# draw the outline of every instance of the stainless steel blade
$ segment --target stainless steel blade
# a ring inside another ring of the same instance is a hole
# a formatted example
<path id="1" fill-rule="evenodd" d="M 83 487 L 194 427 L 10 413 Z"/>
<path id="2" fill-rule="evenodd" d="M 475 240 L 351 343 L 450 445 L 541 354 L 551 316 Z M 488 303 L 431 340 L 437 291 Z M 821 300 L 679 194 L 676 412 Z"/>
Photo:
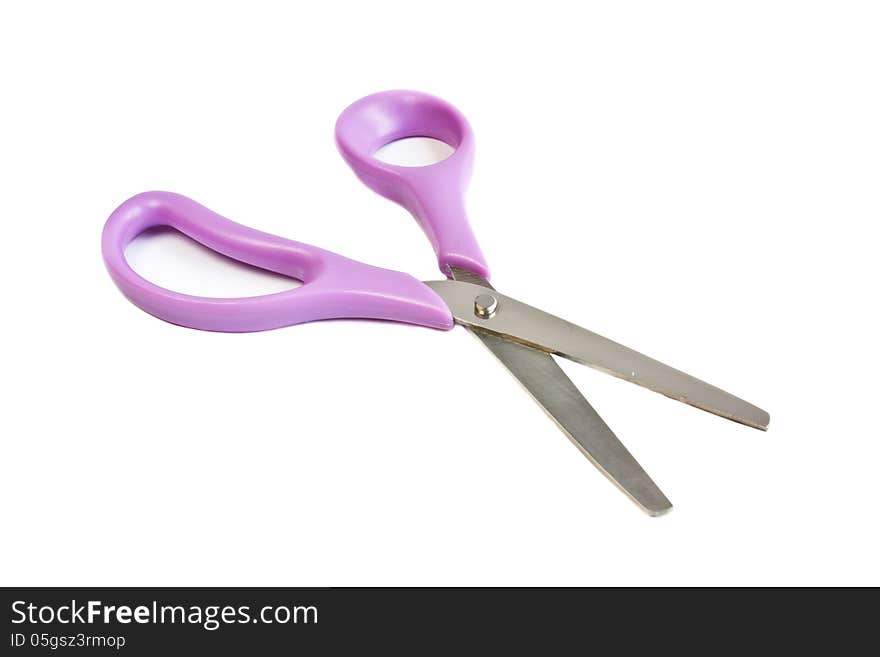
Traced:
<path id="1" fill-rule="evenodd" d="M 488 312 L 484 307 L 489 301 L 482 297 L 486 291 L 482 286 L 468 282 L 447 280 L 426 283 L 440 295 L 449 306 L 457 323 L 531 346 L 546 352 L 556 354 L 595 368 L 701 409 L 761 430 L 766 430 L 769 423 L 769 413 L 729 393 L 608 339 L 555 316 L 493 291 L 492 307 Z"/>
<path id="2" fill-rule="evenodd" d="M 650 515 L 660 515 L 673 507 L 669 501 L 580 392 L 550 354 L 467 325 L 468 330 L 479 339 L 520 382 L 529 393 L 569 438 L 594 464 L 604 474 Z M 451 268 L 456 281 L 465 280 L 486 290 L 493 289 L 487 281 L 465 270 Z"/>

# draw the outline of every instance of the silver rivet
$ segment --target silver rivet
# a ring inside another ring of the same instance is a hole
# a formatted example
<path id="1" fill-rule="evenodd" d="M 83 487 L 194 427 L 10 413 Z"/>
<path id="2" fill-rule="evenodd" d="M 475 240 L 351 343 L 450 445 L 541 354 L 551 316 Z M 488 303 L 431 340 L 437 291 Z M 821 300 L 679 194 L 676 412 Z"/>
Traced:
<path id="1" fill-rule="evenodd" d="M 489 319 L 495 314 L 498 305 L 497 300 L 495 297 L 489 294 L 480 294 L 474 298 L 474 311 L 476 316 L 485 319 Z"/>

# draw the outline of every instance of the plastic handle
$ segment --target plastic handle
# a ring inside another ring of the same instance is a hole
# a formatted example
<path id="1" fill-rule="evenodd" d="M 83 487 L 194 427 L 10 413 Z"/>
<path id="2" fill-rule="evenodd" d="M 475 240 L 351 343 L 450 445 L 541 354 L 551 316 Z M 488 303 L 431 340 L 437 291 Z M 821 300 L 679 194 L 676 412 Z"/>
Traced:
<path id="1" fill-rule="evenodd" d="M 357 101 L 344 110 L 337 121 L 335 129 L 337 148 L 362 182 L 381 195 L 403 206 L 413 214 L 431 242 L 437 255 L 441 271 L 448 276 L 450 266 L 461 267 L 488 279 L 489 273 L 485 259 L 469 225 L 464 205 L 464 195 L 472 170 L 474 147 L 473 134 L 465 117 L 449 103 L 425 93 L 399 90 L 376 93 Z M 388 143 L 408 137 L 428 137 L 444 141 L 455 149 L 454 153 L 441 162 L 422 167 L 404 167 L 386 163 L 374 158 L 375 152 Z"/>
<path id="2" fill-rule="evenodd" d="M 147 312 L 172 323 L 198 329 L 233 332 L 259 331 L 312 321 L 336 318 L 366 318 L 397 321 L 448 330 L 454 325 L 451 313 L 440 297 L 429 288 L 408 274 L 375 267 L 305 244 L 267 234 L 233 222 L 186 197 L 168 192 L 146 192 L 131 198 L 116 209 L 106 222 L 102 237 L 102 251 L 106 266 L 114 282 L 128 299 Z M 132 270 L 125 258 L 124 251 L 128 243 L 143 231 L 154 226 L 172 227 L 211 249 L 239 261 L 304 281 L 301 287 L 273 294 L 242 298 L 207 298 L 178 293 L 152 284 Z"/>

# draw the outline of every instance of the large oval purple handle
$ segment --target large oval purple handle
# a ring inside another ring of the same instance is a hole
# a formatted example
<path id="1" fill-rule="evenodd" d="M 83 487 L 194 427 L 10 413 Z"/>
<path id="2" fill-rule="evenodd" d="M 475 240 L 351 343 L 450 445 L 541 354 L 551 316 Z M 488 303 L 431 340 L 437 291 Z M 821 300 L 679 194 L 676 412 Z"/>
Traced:
<path id="1" fill-rule="evenodd" d="M 305 244 L 267 234 L 233 222 L 186 197 L 168 192 L 145 192 L 129 199 L 113 212 L 105 225 L 102 237 L 102 251 L 106 266 L 115 283 L 128 299 L 147 312 L 172 323 L 199 329 L 233 332 L 258 331 L 317 320 L 337 318 L 367 318 L 406 322 L 439 329 L 450 329 L 454 323 L 448 307 L 431 289 L 407 274 L 375 267 Z M 124 251 L 128 243 L 143 231 L 154 226 L 172 227 L 213 250 L 242 262 L 304 281 L 301 287 L 278 293 L 246 298 L 207 298 L 178 293 L 152 284 L 132 270 L 125 258 Z"/>
<path id="2" fill-rule="evenodd" d="M 461 267 L 488 278 L 488 267 L 468 222 L 464 204 L 464 194 L 471 176 L 474 148 L 473 135 L 467 120 L 455 107 L 436 97 L 421 92 L 397 90 L 377 93 L 358 100 L 342 112 L 336 124 L 336 143 L 344 159 L 366 185 L 381 195 L 402 205 L 413 214 L 431 242 L 437 255 L 441 271 L 450 276 L 449 266 Z M 408 137 L 429 137 L 446 142 L 456 151 L 443 161 L 423 167 L 406 167 L 385 163 L 373 157 L 377 150 L 388 143 Z"/>

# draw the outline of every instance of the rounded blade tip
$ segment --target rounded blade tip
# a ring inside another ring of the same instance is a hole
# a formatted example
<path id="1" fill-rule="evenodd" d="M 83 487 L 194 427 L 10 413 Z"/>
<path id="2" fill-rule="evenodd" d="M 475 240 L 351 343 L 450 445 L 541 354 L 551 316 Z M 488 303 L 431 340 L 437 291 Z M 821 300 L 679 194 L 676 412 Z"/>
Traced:
<path id="1" fill-rule="evenodd" d="M 742 417 L 735 417 L 731 419 L 747 426 L 766 432 L 768 429 L 770 421 L 770 414 L 760 409 L 756 409 L 756 412 L 752 413 L 750 417 L 746 418 Z"/>
<path id="2" fill-rule="evenodd" d="M 645 508 L 646 513 L 651 517 L 660 517 L 665 515 L 669 513 L 673 509 L 673 505 L 670 503 L 668 506 L 660 508 L 653 508 L 651 509 Z"/>
<path id="3" fill-rule="evenodd" d="M 658 517 L 666 514 L 674 508 L 672 504 L 659 488 L 653 487 L 654 489 L 639 495 L 625 489 L 624 490 L 633 502 L 651 517 Z"/>

